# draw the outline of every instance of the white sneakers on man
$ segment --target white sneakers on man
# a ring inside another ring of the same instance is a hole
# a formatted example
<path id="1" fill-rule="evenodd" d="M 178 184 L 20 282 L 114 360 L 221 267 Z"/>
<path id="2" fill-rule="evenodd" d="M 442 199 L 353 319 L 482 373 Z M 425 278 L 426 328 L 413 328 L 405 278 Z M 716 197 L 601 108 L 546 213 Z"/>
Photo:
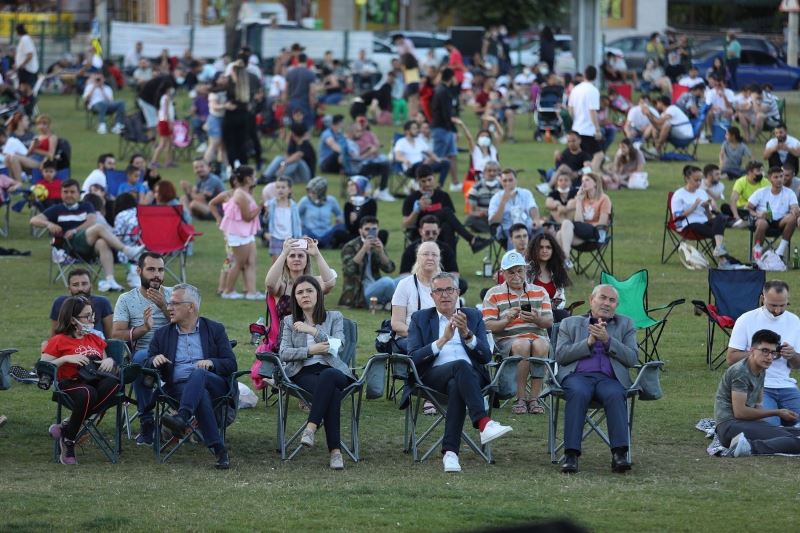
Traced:
<path id="1" fill-rule="evenodd" d="M 388 202 L 394 202 L 396 199 L 389 191 L 388 189 L 381 189 L 375 194 L 375 198 L 379 201 Z"/>
<path id="2" fill-rule="evenodd" d="M 97 131 L 98 134 L 103 135 L 107 133 L 107 128 L 106 124 L 101 122 L 98 126 Z"/>
<path id="3" fill-rule="evenodd" d="M 512 431 L 512 427 L 502 425 L 492 419 L 486 425 L 483 431 L 480 432 L 481 444 L 484 445 Z"/>
<path id="4" fill-rule="evenodd" d="M 461 472 L 461 468 L 457 454 L 451 451 L 446 451 L 443 456 L 443 463 L 445 472 Z"/>
<path id="5" fill-rule="evenodd" d="M 124 129 L 124 125 L 120 123 L 115 123 L 111 130 L 112 134 L 118 135 L 121 134 Z"/>

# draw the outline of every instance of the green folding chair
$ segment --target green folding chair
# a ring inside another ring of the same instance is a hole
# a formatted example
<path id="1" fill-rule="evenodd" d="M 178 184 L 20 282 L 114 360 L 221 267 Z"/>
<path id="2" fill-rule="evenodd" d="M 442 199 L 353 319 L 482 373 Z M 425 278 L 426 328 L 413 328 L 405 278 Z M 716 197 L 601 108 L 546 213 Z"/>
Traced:
<path id="1" fill-rule="evenodd" d="M 602 271 L 601 278 L 601 283 L 615 287 L 619 294 L 619 300 L 616 312 L 632 319 L 637 330 L 643 332 L 644 336 L 638 343 L 645 363 L 654 360 L 660 360 L 658 349 L 658 344 L 667 322 L 668 317 L 675 307 L 686 302 L 683 298 L 677 299 L 665 305 L 650 308 L 648 300 L 648 273 L 647 269 L 642 269 L 624 280 L 618 280 L 613 275 Z M 653 318 L 650 314 L 657 311 L 664 311 L 663 316 L 659 319 Z"/>

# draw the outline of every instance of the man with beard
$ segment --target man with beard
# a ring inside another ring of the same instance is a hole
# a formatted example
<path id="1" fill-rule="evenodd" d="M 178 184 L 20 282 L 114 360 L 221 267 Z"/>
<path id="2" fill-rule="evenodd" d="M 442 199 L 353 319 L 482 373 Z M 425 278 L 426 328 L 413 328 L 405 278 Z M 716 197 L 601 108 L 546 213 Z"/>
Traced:
<path id="1" fill-rule="evenodd" d="M 69 272 L 67 280 L 69 295 L 62 295 L 56 298 L 53 303 L 51 308 L 50 317 L 52 323 L 51 328 L 51 336 L 55 335 L 55 330 L 60 309 L 64 301 L 70 296 L 84 296 L 91 300 L 91 305 L 95 315 L 95 321 L 94 328 L 96 333 L 101 333 L 103 338 L 109 337 L 112 332 L 112 323 L 113 309 L 109 300 L 102 296 L 95 296 L 91 294 L 91 277 L 88 270 L 81 268 L 76 268 Z"/>
<path id="2" fill-rule="evenodd" d="M 149 345 L 156 330 L 169 323 L 167 305 L 172 289 L 162 286 L 165 270 L 163 257 L 159 253 L 145 252 L 138 258 L 137 271 L 140 277 L 141 286 L 124 293 L 118 298 L 114 311 L 112 337 L 131 343 L 133 354 L 133 363 L 142 364 L 147 360 Z M 152 391 L 143 385 L 141 376 L 133 384 L 137 401 L 140 424 L 140 433 L 136 438 L 137 445 L 152 445 L 153 441 L 154 426 L 152 412 Z"/>

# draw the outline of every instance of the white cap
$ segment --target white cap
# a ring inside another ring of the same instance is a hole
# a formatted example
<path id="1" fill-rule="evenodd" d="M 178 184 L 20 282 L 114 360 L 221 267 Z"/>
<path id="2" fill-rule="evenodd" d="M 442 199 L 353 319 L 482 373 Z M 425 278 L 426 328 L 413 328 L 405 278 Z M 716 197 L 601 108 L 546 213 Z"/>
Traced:
<path id="1" fill-rule="evenodd" d="M 518 266 L 527 266 L 525 259 L 519 252 L 513 250 L 505 253 L 501 261 L 501 269 L 506 270 Z"/>

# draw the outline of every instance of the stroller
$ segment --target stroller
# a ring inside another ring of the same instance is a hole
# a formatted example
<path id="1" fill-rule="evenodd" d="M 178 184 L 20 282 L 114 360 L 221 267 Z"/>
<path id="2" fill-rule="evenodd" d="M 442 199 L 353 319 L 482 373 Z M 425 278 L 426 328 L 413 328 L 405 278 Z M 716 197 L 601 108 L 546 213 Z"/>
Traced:
<path id="1" fill-rule="evenodd" d="M 536 141 L 541 141 L 548 130 L 555 139 L 563 135 L 563 122 L 561 118 L 560 112 L 563 96 L 563 88 L 555 86 L 544 86 L 540 90 L 536 103 L 534 111 L 534 119 L 536 126 L 534 137 Z"/>

